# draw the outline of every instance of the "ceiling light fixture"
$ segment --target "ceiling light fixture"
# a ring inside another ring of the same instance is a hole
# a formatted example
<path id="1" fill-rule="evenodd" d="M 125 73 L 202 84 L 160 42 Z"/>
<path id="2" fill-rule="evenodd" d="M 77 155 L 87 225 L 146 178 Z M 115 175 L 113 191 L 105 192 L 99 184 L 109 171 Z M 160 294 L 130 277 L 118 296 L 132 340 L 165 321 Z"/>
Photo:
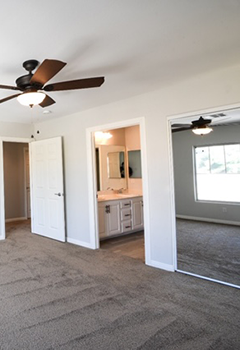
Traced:
<path id="1" fill-rule="evenodd" d="M 23 105 L 33 107 L 34 105 L 38 105 L 43 102 L 43 101 L 46 96 L 43 92 L 37 91 L 33 91 L 35 92 L 29 91 L 31 92 L 27 92 L 20 94 L 17 98 L 18 102 Z"/>
<path id="2" fill-rule="evenodd" d="M 213 129 L 206 125 L 202 125 L 204 126 L 200 126 L 192 129 L 192 131 L 194 134 L 202 136 L 210 133 L 214 130 Z"/>

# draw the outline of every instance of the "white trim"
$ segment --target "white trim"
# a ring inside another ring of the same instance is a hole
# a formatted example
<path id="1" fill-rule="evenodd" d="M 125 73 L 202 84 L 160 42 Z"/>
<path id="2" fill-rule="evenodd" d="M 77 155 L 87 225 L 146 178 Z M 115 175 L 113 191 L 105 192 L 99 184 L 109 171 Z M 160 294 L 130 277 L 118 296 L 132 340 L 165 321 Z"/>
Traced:
<path id="1" fill-rule="evenodd" d="M 174 272 L 175 270 L 174 266 L 170 264 L 167 264 L 159 262 L 154 260 L 150 260 L 148 264 L 147 262 L 146 265 L 157 268 L 165 270 L 170 272 Z"/>
<path id="2" fill-rule="evenodd" d="M 173 261 L 174 271 L 177 267 L 177 242 L 176 225 L 176 221 L 175 200 L 175 193 L 174 188 L 175 190 L 174 181 L 174 173 L 173 168 L 174 170 L 173 152 L 172 141 L 172 135 L 170 122 L 168 122 L 167 125 L 168 146 L 169 160 L 169 165 L 170 185 L 170 198 L 171 222 L 172 228 L 171 232 L 172 242 L 172 247 Z"/>
<path id="3" fill-rule="evenodd" d="M 94 132 L 89 129 L 86 130 L 87 152 L 87 165 L 88 177 L 89 181 L 88 182 L 89 204 L 89 221 L 90 235 L 90 239 L 89 248 L 94 249 L 99 249 L 99 242 L 98 235 L 99 237 L 98 228 L 98 221 L 97 198 L 97 191 L 95 177 L 96 172 L 95 159 L 96 155 L 95 155 Z"/>
<path id="4" fill-rule="evenodd" d="M 180 215 L 176 215 L 177 218 L 182 219 L 197 221 L 205 222 L 209 222 L 223 224 L 231 225 L 240 226 L 240 222 L 238 221 L 233 221 L 223 220 L 211 218 L 198 217 L 192 216 Z"/>
<path id="5" fill-rule="evenodd" d="M 181 270 L 176 269 L 178 270 L 175 271 L 186 275 L 187 275 L 203 279 L 204 280 L 205 280 L 221 284 L 231 287 L 238 288 L 236 289 L 240 289 L 240 286 L 238 285 L 233 284 L 226 282 L 222 282 L 224 281 L 214 279 L 207 277 L 192 273 Z"/>
<path id="6" fill-rule="evenodd" d="M 5 204 L 4 185 L 4 167 L 3 163 L 4 159 L 3 150 L 3 140 L 0 139 L 0 235 L 1 239 L 5 239 L 6 238 L 5 225 Z"/>
<path id="7" fill-rule="evenodd" d="M 18 218 L 14 218 L 6 219 L 5 222 L 6 223 L 12 222 L 19 221 L 27 220 L 27 217 L 16 217 Z"/>
<path id="8" fill-rule="evenodd" d="M 149 208 L 148 191 L 147 168 L 146 145 L 145 117 L 138 117 L 140 118 L 131 119 L 103 125 L 96 126 L 86 129 L 87 155 L 88 182 L 89 204 L 89 218 L 90 236 L 90 240 L 89 247 L 93 249 L 99 249 L 99 239 L 97 213 L 97 200 L 96 195 L 97 193 L 95 177 L 95 155 L 94 132 L 104 130 L 110 130 L 137 125 L 141 126 L 140 127 L 141 152 L 142 162 L 143 196 L 145 205 L 144 206 L 144 229 L 145 251 L 145 258 L 146 264 L 151 265 L 150 253 L 149 224 Z"/>
<path id="9" fill-rule="evenodd" d="M 0 137 L 0 141 L 1 140 L 4 142 L 22 143 L 28 143 L 34 141 L 34 139 L 32 138 L 19 138 L 15 137 L 17 138 L 11 137 Z"/>
<path id="10" fill-rule="evenodd" d="M 26 179 L 27 181 L 26 164 L 26 152 L 28 152 L 28 157 L 29 155 L 29 147 L 24 147 L 23 150 L 24 166 L 24 208 L 25 216 L 28 217 L 28 212 L 27 208 L 28 210 L 27 201 L 27 183 Z M 29 185 L 30 187 L 30 184 Z"/>
<path id="11" fill-rule="evenodd" d="M 67 237 L 67 242 L 72 244 L 87 248 L 92 248 L 90 244 L 86 242 L 74 239 Z"/>
<path id="12" fill-rule="evenodd" d="M 143 211 L 144 233 L 144 243 L 145 263 L 150 266 L 151 266 L 150 232 L 150 221 L 149 202 L 148 175 L 147 168 L 148 170 L 147 161 L 147 154 L 146 133 L 145 118 L 140 118 L 139 122 L 140 134 L 141 153 L 142 187 L 142 191 L 144 204 L 143 207 Z"/>
<path id="13" fill-rule="evenodd" d="M 168 116 L 167 119 L 170 123 L 174 120 L 177 119 L 192 117 L 196 117 L 196 118 L 204 115 L 205 114 L 211 114 L 223 112 L 238 109 L 240 109 L 240 103 L 237 103 L 237 104 L 221 106 L 219 107 L 215 107 L 201 110 L 178 114 Z"/>

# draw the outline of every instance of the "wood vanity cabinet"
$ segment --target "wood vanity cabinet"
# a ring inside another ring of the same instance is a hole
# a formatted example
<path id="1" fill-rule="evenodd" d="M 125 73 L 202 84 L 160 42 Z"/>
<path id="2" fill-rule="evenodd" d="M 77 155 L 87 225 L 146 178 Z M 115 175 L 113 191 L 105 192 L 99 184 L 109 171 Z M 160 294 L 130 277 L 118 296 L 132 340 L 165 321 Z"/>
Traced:
<path id="1" fill-rule="evenodd" d="M 98 212 L 99 234 L 100 238 L 108 238 L 106 237 L 122 234 L 143 230 L 143 204 L 142 197 L 136 197 L 132 198 L 107 201 L 102 201 L 98 202 Z"/>

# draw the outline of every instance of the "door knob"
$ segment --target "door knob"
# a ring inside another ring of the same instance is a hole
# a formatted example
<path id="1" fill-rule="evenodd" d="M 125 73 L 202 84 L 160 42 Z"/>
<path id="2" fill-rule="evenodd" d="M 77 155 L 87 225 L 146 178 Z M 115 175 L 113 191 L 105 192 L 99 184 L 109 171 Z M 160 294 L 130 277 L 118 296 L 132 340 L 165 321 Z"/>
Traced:
<path id="1" fill-rule="evenodd" d="M 61 195 L 60 191 L 59 193 L 54 193 L 54 195 L 61 196 Z"/>

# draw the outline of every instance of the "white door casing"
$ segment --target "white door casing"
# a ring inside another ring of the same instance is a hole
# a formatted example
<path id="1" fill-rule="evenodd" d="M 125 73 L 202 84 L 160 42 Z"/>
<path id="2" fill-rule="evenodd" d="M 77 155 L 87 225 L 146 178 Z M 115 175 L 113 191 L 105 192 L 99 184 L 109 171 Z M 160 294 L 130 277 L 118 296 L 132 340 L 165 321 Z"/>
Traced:
<path id="1" fill-rule="evenodd" d="M 30 164 L 31 202 L 32 219 L 31 221 L 32 227 L 32 232 L 43 236 L 65 242 L 65 226 L 64 203 L 63 178 L 62 142 L 61 136 L 49 139 L 43 140 L 30 143 L 29 155 L 30 157 Z"/>
<path id="2" fill-rule="evenodd" d="M 24 179 L 25 185 L 25 215 L 27 219 L 31 217 L 31 213 L 30 196 L 30 176 L 29 171 L 30 173 L 29 160 L 29 147 L 25 147 L 24 150 L 24 173 L 25 181 Z"/>

